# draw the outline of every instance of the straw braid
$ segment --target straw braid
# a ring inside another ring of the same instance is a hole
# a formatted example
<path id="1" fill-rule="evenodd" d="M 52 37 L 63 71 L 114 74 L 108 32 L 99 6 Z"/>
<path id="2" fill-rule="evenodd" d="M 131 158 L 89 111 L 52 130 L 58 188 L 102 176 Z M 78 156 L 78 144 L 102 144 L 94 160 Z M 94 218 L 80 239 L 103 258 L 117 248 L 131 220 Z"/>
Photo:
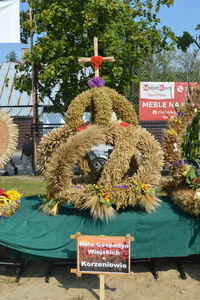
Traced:
<path id="1" fill-rule="evenodd" d="M 0 138 L 1 142 L 0 155 L 0 168 L 2 168 L 9 160 L 13 155 L 16 150 L 18 142 L 18 129 L 17 125 L 13 123 L 13 119 L 4 111 L 0 109 Z"/>

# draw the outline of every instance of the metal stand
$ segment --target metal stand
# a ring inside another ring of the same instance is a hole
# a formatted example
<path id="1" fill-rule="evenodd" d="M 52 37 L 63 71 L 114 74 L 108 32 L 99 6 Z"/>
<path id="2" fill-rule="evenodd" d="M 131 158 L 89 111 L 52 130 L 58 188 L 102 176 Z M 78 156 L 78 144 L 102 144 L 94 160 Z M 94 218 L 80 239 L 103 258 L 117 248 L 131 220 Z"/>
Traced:
<path id="1" fill-rule="evenodd" d="M 153 276 L 155 280 L 158 280 L 159 277 L 157 271 L 156 273 L 154 261 L 152 258 L 148 258 L 146 259 L 142 259 L 130 260 L 134 263 L 146 263 Z"/>
<path id="2" fill-rule="evenodd" d="M 154 260 L 150 258 L 149 258 L 147 262 L 149 268 L 155 280 L 158 280 L 159 277 L 157 271 L 156 273 L 155 267 Z"/>
<path id="3" fill-rule="evenodd" d="M 45 274 L 45 282 L 48 283 L 49 283 L 49 280 L 52 275 L 53 271 L 53 269 L 54 267 L 60 265 L 58 266 L 69 265 L 76 265 L 76 261 L 71 261 L 65 260 L 67 261 L 50 261 L 48 265 L 47 270 Z"/>
<path id="4" fill-rule="evenodd" d="M 55 260 L 57 261 L 51 260 L 53 261 L 49 261 L 46 272 L 45 273 L 45 282 L 49 284 L 49 280 L 52 275 L 54 267 L 59 265 L 62 266 L 67 266 L 71 265 L 72 266 L 76 265 L 76 261 L 74 260 Z M 183 264 L 184 263 L 200 263 L 200 259 L 198 257 L 196 258 L 190 258 L 192 257 L 186 258 L 179 258 L 176 257 L 172 258 L 180 274 L 180 277 L 184 280 L 188 279 L 184 271 Z M 0 265 L 11 266 L 18 267 L 18 270 L 15 282 L 19 282 L 21 277 L 23 274 L 27 266 L 29 261 L 25 260 L 22 262 L 12 262 L 0 261 Z M 155 268 L 155 259 L 151 258 L 146 258 L 148 259 L 133 259 L 130 261 L 134 264 L 141 263 L 145 263 L 152 274 L 155 280 L 158 280 L 159 277 L 157 272 Z"/>
<path id="5" fill-rule="evenodd" d="M 18 270 L 15 282 L 19 282 L 21 277 L 23 274 L 28 263 L 28 261 L 24 260 L 26 261 L 20 262 L 0 262 L 0 265 L 4 265 L 9 266 L 19 267 L 19 270 Z"/>
<path id="6" fill-rule="evenodd" d="M 185 280 L 187 278 L 185 273 L 183 267 L 181 260 L 177 258 L 174 258 L 174 261 L 176 265 L 182 279 Z"/>
<path id="7" fill-rule="evenodd" d="M 20 279 L 24 272 L 27 265 L 28 265 L 28 261 L 26 260 L 22 263 L 21 264 L 19 268 L 19 271 L 17 272 L 17 276 L 15 281 L 18 282 L 20 281 Z"/>
<path id="8" fill-rule="evenodd" d="M 53 262 L 50 262 L 48 265 L 47 272 L 45 274 L 45 282 L 48 283 L 49 283 L 49 279 L 52 274 Z"/>

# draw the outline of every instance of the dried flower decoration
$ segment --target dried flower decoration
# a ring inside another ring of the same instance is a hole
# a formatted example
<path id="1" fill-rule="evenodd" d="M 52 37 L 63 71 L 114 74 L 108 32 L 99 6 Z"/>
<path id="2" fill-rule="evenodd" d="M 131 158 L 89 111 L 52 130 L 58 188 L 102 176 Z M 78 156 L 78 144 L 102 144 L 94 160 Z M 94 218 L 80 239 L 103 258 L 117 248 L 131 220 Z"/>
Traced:
<path id="1" fill-rule="evenodd" d="M 2 219 L 9 218 L 14 212 L 15 214 L 15 210 L 19 207 L 20 203 L 21 194 L 16 191 L 12 190 L 8 190 L 7 192 L 4 192 L 4 190 L 0 189 L 0 218 L 4 218 Z"/>
<path id="2" fill-rule="evenodd" d="M 91 78 L 88 83 L 88 85 L 90 88 L 99 87 L 103 87 L 105 86 L 105 82 L 101 77 L 97 76 L 98 77 Z"/>

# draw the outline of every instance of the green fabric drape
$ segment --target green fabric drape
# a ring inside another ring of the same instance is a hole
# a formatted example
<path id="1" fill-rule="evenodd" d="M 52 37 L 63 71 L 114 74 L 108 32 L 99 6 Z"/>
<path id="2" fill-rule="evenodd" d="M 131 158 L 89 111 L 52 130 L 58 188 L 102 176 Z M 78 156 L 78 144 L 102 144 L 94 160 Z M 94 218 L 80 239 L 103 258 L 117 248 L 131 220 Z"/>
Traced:
<path id="1" fill-rule="evenodd" d="M 24 256 L 35 258 L 43 257 L 47 258 L 76 259 L 76 241 L 70 239 L 70 235 L 80 231 L 82 235 L 91 235 L 124 236 L 129 232 L 135 239 L 131 248 L 131 258 L 171 257 L 186 256 L 192 254 L 200 254 L 200 221 L 182 212 L 164 197 L 161 199 L 165 200 L 152 214 L 148 214 L 140 209 L 130 208 L 126 210 L 122 210 L 111 220 L 107 223 L 99 220 L 96 221 L 91 218 L 88 210 L 80 211 L 71 206 L 61 207 L 59 215 L 55 216 L 51 216 L 45 215 L 38 209 L 41 203 L 38 197 L 30 197 L 22 199 L 21 205 L 9 219 L 0 219 L 0 244 L 24 254 Z"/>

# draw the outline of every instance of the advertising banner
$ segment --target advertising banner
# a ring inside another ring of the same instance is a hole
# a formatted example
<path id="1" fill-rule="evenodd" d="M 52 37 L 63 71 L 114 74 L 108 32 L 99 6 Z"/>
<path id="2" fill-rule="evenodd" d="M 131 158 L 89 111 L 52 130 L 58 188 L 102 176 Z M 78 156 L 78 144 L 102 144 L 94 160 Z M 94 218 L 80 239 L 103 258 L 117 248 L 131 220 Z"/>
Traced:
<path id="1" fill-rule="evenodd" d="M 130 238 L 124 237 L 116 237 L 88 236 L 80 235 L 77 240 L 77 269 L 78 273 L 90 273 L 99 274 L 97 273 L 106 274 L 110 274 L 114 273 L 121 274 L 130 274 Z"/>
<path id="2" fill-rule="evenodd" d="M 139 101 L 139 120 L 167 121 L 168 119 L 167 113 L 170 117 L 174 117 L 176 113 L 175 112 L 174 106 L 178 107 L 183 105 L 186 98 L 187 94 L 189 94 L 188 89 L 188 82 L 140 82 Z M 193 89 L 197 84 L 197 82 L 189 82 L 191 89 Z"/>

